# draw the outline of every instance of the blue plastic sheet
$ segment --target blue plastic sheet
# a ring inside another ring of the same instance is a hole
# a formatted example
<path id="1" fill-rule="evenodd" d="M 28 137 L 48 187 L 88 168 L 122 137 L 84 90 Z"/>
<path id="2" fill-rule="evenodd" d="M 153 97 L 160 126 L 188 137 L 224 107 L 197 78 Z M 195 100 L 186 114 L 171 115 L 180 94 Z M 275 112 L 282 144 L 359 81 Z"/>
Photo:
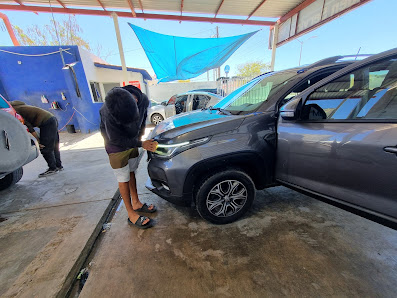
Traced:
<path id="1" fill-rule="evenodd" d="M 168 82 L 176 80 L 187 80 L 198 76 L 211 69 L 219 67 L 246 41 L 258 31 L 253 32 L 237 36 L 217 38 L 194 38 L 180 37 L 161 34 L 147 30 L 129 23 L 140 42 L 150 62 L 159 82 Z"/>

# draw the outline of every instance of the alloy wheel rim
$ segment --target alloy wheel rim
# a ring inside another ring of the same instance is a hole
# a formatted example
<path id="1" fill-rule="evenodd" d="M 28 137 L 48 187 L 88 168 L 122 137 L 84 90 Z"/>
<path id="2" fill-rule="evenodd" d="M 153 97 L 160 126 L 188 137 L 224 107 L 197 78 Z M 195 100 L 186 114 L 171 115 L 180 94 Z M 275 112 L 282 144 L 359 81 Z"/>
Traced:
<path id="1" fill-rule="evenodd" d="M 154 116 L 153 119 L 153 123 L 156 125 L 160 123 L 161 121 L 162 123 L 162 120 L 160 116 Z"/>
<path id="2" fill-rule="evenodd" d="M 207 196 L 206 203 L 207 208 L 210 213 L 215 216 L 220 217 L 227 217 L 232 216 L 241 210 L 244 206 L 247 201 L 248 193 L 246 187 L 240 181 L 236 180 L 225 180 L 215 185 L 210 191 Z"/>

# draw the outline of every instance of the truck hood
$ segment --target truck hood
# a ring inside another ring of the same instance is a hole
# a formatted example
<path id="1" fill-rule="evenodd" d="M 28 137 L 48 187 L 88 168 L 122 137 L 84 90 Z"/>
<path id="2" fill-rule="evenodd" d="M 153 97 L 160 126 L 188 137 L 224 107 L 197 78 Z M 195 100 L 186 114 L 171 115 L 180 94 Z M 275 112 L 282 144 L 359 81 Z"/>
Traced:
<path id="1" fill-rule="evenodd" d="M 175 116 L 167 119 L 160 123 L 151 133 L 150 137 L 162 142 L 174 139 L 175 142 L 192 140 L 217 134 L 235 129 L 239 127 L 245 118 L 244 116 L 237 116 L 223 115 L 219 114 L 215 111 L 203 110 L 205 111 L 196 111 Z"/>

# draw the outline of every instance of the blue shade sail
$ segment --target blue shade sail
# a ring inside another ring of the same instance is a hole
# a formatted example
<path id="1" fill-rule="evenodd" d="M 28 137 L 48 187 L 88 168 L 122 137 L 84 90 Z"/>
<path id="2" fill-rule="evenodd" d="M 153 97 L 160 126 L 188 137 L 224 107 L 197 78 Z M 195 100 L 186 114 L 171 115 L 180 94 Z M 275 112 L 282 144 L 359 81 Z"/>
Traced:
<path id="1" fill-rule="evenodd" d="M 129 23 L 140 42 L 150 62 L 159 82 L 168 82 L 176 80 L 187 80 L 198 76 L 211 69 L 219 67 L 246 41 L 258 31 L 237 36 L 218 38 L 196 38 L 180 37 L 161 34 L 147 30 Z"/>

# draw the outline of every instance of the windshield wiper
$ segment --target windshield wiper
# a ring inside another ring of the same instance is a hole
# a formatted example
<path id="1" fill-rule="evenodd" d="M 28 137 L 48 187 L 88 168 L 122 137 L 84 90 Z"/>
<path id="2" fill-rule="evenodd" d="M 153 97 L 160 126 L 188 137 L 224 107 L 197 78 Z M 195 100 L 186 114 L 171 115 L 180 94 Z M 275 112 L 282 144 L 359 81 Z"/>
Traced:
<path id="1" fill-rule="evenodd" d="M 217 111 L 224 114 L 225 115 L 232 115 L 229 111 L 222 109 L 218 107 L 219 108 L 215 108 L 211 106 L 207 107 L 209 108 L 202 109 L 204 110 L 208 110 L 207 109 L 210 111 Z"/>

